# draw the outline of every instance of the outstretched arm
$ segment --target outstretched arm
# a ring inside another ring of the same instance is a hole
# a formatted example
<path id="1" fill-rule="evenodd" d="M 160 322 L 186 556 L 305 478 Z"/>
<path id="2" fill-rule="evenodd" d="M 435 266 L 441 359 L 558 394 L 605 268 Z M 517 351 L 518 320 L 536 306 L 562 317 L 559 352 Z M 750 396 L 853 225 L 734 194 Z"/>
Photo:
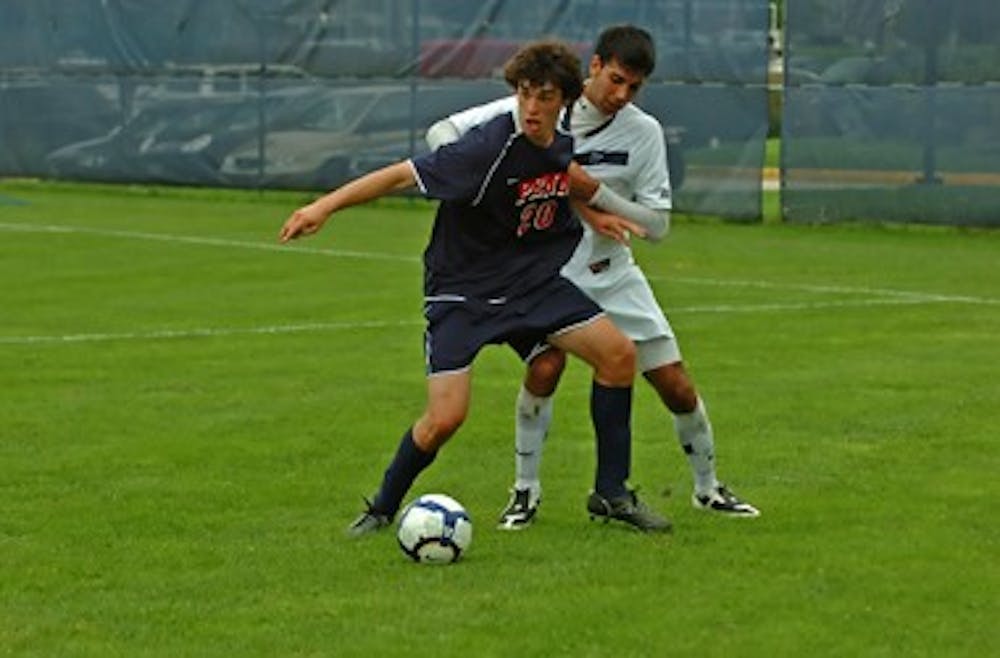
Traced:
<path id="1" fill-rule="evenodd" d="M 402 161 L 370 173 L 351 181 L 293 212 L 281 228 L 279 239 L 282 243 L 306 235 L 310 235 L 319 231 L 330 215 L 343 209 L 375 199 L 394 191 L 406 189 L 415 185 L 416 177 L 412 166 L 409 161 Z"/>

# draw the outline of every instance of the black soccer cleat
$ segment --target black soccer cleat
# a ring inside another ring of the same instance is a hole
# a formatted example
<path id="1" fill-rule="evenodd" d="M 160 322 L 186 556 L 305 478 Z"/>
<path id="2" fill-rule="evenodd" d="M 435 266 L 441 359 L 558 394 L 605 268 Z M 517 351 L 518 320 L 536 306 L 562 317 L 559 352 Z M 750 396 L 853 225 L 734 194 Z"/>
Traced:
<path id="1" fill-rule="evenodd" d="M 363 498 L 367 509 L 349 525 L 346 532 L 349 537 L 355 538 L 374 533 L 392 524 L 392 515 L 382 513 L 374 509 L 371 502 L 367 498 Z"/>
<path id="2" fill-rule="evenodd" d="M 499 521 L 498 528 L 508 530 L 520 530 L 531 524 L 536 514 L 541 501 L 541 496 L 530 489 L 513 489 L 509 503 L 503 512 Z"/>
<path id="3" fill-rule="evenodd" d="M 747 518 L 752 518 L 760 516 L 760 511 L 752 505 L 739 499 L 736 495 L 723 484 L 719 484 L 707 494 L 700 494 L 696 492 L 692 497 L 692 504 L 695 508 L 719 513 L 724 516 Z"/>
<path id="4" fill-rule="evenodd" d="M 592 520 L 601 517 L 606 523 L 610 520 L 618 520 L 644 532 L 669 532 L 673 529 L 670 521 L 656 513 L 644 503 L 639 500 L 634 490 L 627 490 L 625 495 L 611 499 L 607 499 L 595 492 L 591 493 L 587 501 L 587 509 Z"/>

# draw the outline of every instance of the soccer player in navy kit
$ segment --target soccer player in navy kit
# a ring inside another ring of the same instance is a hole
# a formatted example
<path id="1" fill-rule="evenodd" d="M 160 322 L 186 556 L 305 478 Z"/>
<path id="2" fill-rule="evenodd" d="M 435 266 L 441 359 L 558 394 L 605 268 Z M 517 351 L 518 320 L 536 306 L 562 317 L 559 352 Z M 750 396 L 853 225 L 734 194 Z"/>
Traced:
<path id="1" fill-rule="evenodd" d="M 503 74 L 517 95 L 517 107 L 472 130 L 457 141 L 432 153 L 388 166 L 353 181 L 294 212 L 279 232 L 282 242 L 317 231 L 333 212 L 415 185 L 427 196 L 440 200 L 430 241 L 424 253 L 427 383 L 427 405 L 423 414 L 404 434 L 375 496 L 347 531 L 355 537 L 388 527 L 417 475 L 434 461 L 437 451 L 465 420 L 469 404 L 472 364 L 479 350 L 487 344 L 509 344 L 526 360 L 545 341 L 586 361 L 594 370 L 590 409 L 598 441 L 594 493 L 613 503 L 603 514 L 646 531 L 669 531 L 669 523 L 642 503 L 626 485 L 631 461 L 631 399 L 636 349 L 595 304 L 558 272 L 580 241 L 581 226 L 570 210 L 569 198 L 589 199 L 597 185 L 573 161 L 573 138 L 555 130 L 560 111 L 578 97 L 582 86 L 579 59 L 564 44 L 549 41 L 525 46 L 509 60 Z M 615 238 L 627 232 L 643 234 L 642 226 L 617 218 L 596 229 Z"/>

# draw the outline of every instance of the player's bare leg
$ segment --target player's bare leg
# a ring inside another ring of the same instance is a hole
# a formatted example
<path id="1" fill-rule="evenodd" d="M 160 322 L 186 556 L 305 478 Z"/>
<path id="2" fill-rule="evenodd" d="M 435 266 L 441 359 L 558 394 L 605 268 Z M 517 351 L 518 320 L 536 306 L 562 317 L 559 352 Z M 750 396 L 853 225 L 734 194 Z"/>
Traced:
<path id="1" fill-rule="evenodd" d="M 435 452 L 454 434 L 464 421 L 469 409 L 471 390 L 471 369 L 433 375 L 427 378 L 427 405 L 423 414 L 413 426 L 414 443 L 425 452 Z"/>
<path id="2" fill-rule="evenodd" d="M 605 316 L 600 316 L 591 322 L 549 337 L 549 343 L 582 359 L 594 369 L 594 381 L 604 386 L 618 388 L 631 387 L 635 371 L 636 353 L 634 344 Z"/>

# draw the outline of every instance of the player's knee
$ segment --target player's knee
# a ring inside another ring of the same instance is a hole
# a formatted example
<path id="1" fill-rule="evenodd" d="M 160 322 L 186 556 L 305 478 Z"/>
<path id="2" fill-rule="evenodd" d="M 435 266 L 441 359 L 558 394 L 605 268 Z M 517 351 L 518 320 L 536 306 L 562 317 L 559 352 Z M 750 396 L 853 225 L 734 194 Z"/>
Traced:
<path id="1" fill-rule="evenodd" d="M 696 391 L 693 385 L 689 380 L 685 378 L 677 383 L 670 392 L 667 402 L 668 406 L 673 413 L 690 413 L 696 409 L 698 400 Z"/>
<path id="2" fill-rule="evenodd" d="M 465 419 L 465 414 L 454 412 L 439 415 L 435 418 L 434 427 L 438 436 L 442 437 L 442 441 L 452 436 L 459 428 L 463 423 Z"/>
<path id="3" fill-rule="evenodd" d="M 631 382 L 635 375 L 637 362 L 637 352 L 634 344 L 631 340 L 625 339 L 619 347 L 618 360 L 617 364 L 623 377 Z"/>
<path id="4" fill-rule="evenodd" d="M 421 447 L 429 449 L 437 449 L 447 441 L 459 428 L 464 422 L 466 415 L 464 410 L 450 409 L 448 410 L 428 410 L 421 420 Z"/>
<path id="5" fill-rule="evenodd" d="M 605 380 L 605 383 L 613 385 L 626 385 L 631 384 L 635 373 L 636 363 L 636 349 L 632 342 L 623 336 L 621 340 L 615 341 L 608 349 L 598 371 L 599 378 Z"/>
<path id="6" fill-rule="evenodd" d="M 696 409 L 698 401 L 697 391 L 692 381 L 686 372 L 682 364 L 678 362 L 664 366 L 644 374 L 657 391 L 665 404 L 674 413 L 690 413 Z"/>
<path id="7" fill-rule="evenodd" d="M 532 394 L 540 396 L 547 396 L 552 394 L 557 386 L 565 367 L 566 359 L 565 355 L 562 351 L 553 349 L 538 355 L 530 362 L 524 385 Z"/>

